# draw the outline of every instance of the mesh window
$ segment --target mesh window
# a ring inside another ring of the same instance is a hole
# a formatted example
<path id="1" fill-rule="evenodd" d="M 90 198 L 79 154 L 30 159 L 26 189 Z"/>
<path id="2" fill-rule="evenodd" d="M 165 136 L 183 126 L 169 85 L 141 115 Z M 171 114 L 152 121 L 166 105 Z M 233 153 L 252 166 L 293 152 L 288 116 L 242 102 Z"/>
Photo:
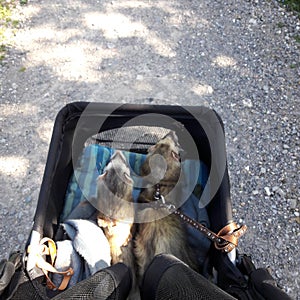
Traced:
<path id="1" fill-rule="evenodd" d="M 131 151 L 145 153 L 150 146 L 155 144 L 166 135 L 170 132 L 170 130 L 162 127 L 138 126 L 131 126 L 129 127 L 123 127 L 118 129 L 114 129 L 105 131 L 93 136 L 86 141 L 85 146 L 92 144 L 99 144 L 103 146 L 114 148 L 121 150 Z"/>

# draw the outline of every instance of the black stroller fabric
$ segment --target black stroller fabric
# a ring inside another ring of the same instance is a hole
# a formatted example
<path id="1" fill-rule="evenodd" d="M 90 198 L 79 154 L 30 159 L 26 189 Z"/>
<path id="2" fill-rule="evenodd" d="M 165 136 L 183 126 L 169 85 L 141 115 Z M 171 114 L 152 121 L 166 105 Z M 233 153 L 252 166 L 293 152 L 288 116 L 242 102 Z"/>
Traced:
<path id="1" fill-rule="evenodd" d="M 269 272 L 267 268 L 256 268 L 249 255 L 237 253 L 236 265 L 233 264 L 224 253 L 220 253 L 213 248 L 210 259 L 214 262 L 214 265 L 218 273 L 218 277 L 217 281 L 220 288 L 236 298 L 240 300 L 264 300 L 268 299 L 277 300 L 292 300 L 289 296 L 278 287 L 276 282 Z"/>
<path id="2" fill-rule="evenodd" d="M 181 299 L 226 300 L 236 299 L 243 300 L 290 300 L 290 297 L 277 287 L 276 282 L 266 269 L 256 269 L 248 256 L 239 256 L 240 261 L 237 267 L 227 263 L 223 264 L 221 269 L 224 273 L 221 282 L 223 290 L 198 273 L 194 271 L 178 259 L 170 255 L 163 254 L 155 257 L 146 271 L 141 289 L 142 295 L 142 299 L 149 300 Z M 17 263 L 18 267 L 15 272 L 10 270 L 10 268 L 1 268 L 1 281 L 0 299 L 28 300 L 71 299 L 112 299 L 110 300 L 126 299 L 129 293 L 131 285 L 131 271 L 123 264 L 119 263 L 103 270 L 73 287 L 57 295 L 49 295 L 46 290 L 43 277 L 38 277 L 31 280 L 22 266 L 20 266 L 19 254 L 14 253 L 9 262 L 6 262 L 6 266 Z"/>
<path id="3" fill-rule="evenodd" d="M 27 281 L 20 285 L 16 293 L 9 299 L 18 300 L 40 300 L 53 299 L 57 300 L 74 299 L 87 299 L 92 300 L 100 299 L 119 300 L 126 299 L 130 290 L 131 284 L 131 271 L 123 264 L 119 263 L 115 265 L 98 272 L 89 278 L 80 282 L 75 286 L 61 293 L 56 296 L 52 295 L 48 295 L 41 282 L 42 278 L 38 278 L 32 281 Z M 8 299 L 3 295 L 4 298 L 0 298 L 1 299 Z"/>
<path id="4" fill-rule="evenodd" d="M 97 273 L 86 280 L 82 281 L 72 288 L 69 289 L 54 298 L 55 300 L 72 299 L 102 299 L 117 300 L 126 299 L 129 293 L 131 286 L 131 271 L 123 264 L 119 263 Z"/>
<path id="5" fill-rule="evenodd" d="M 182 128 L 189 132 L 197 147 L 199 157 L 209 168 L 210 172 L 214 171 L 214 177 L 221 180 L 220 186 L 213 198 L 206 208 L 213 221 L 210 228 L 216 232 L 232 221 L 232 211 L 230 198 L 229 181 L 227 167 L 222 172 L 217 166 L 226 160 L 225 142 L 223 124 L 216 112 L 206 107 L 191 107 L 187 108 L 175 106 L 123 105 L 78 102 L 69 104 L 61 110 L 56 119 L 52 137 L 38 203 L 34 219 L 33 229 L 43 235 L 52 238 L 55 234 L 64 203 L 64 199 L 73 169 L 73 165 L 78 159 L 88 138 L 100 132 L 121 127 L 132 119 L 144 115 L 135 126 L 154 126 L 163 127 L 176 131 L 179 139 L 184 139 Z M 152 114 L 166 115 L 175 121 L 153 119 Z M 101 128 L 96 128 L 95 124 L 101 122 Z M 187 158 L 189 158 L 189 149 L 185 149 Z M 212 150 L 216 159 L 212 163 Z M 210 134 L 210 142 L 206 136 Z M 206 125 L 206 131 L 201 127 Z M 198 121 L 201 120 L 201 126 Z"/>
<path id="6" fill-rule="evenodd" d="M 155 257 L 145 273 L 143 284 L 141 289 L 142 293 L 142 300 L 180 300 L 184 299 L 197 300 L 207 300 L 211 299 L 218 300 L 231 300 L 236 299 L 231 296 L 206 279 L 206 278 L 194 271 L 185 264 L 173 256 L 172 255 L 162 254 Z"/>

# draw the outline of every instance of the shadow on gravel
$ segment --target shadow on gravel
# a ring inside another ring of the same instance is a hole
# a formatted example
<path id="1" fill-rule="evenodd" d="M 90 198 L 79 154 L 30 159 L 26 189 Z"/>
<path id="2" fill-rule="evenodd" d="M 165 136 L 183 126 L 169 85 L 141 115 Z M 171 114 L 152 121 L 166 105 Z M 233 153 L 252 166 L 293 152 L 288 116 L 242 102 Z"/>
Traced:
<path id="1" fill-rule="evenodd" d="M 82 93 L 81 100 L 100 100 L 101 94 L 109 92 L 118 100 L 126 96 L 126 89 L 138 97 L 142 94 L 168 99 L 173 99 L 178 96 L 179 103 L 184 95 L 189 104 L 196 104 L 211 97 L 215 90 L 224 89 L 224 82 L 234 79 L 240 81 L 245 77 L 249 77 L 249 70 L 241 69 L 241 63 L 235 58 L 234 47 L 226 47 L 226 43 L 230 42 L 226 36 L 235 27 L 222 29 L 223 33 L 219 35 L 216 26 L 222 26 L 222 19 L 219 15 L 220 25 L 216 16 L 201 15 L 201 3 L 194 7 L 177 2 L 170 3 L 162 1 L 156 3 L 146 2 L 126 1 L 121 3 L 109 2 L 95 5 L 94 3 L 77 5 L 68 1 L 45 6 L 37 5 L 36 13 L 31 17 L 31 28 L 30 33 L 21 38 L 31 48 L 26 56 L 26 74 L 30 76 L 32 68 L 40 69 L 41 80 L 47 81 L 50 86 L 49 95 L 52 91 L 51 87 L 61 86 L 79 92 L 83 89 L 78 89 L 78 84 L 82 82 L 90 86 L 90 91 L 86 94 Z M 169 93 L 165 95 L 165 91 L 159 88 L 160 83 L 163 87 L 171 85 Z M 46 67 L 52 72 L 53 77 L 44 75 Z M 120 88 L 124 95 L 115 95 L 114 90 Z M 186 93 L 195 96 L 187 98 Z M 236 76 L 236 72 L 240 72 L 241 76 Z M 212 17 L 215 23 L 210 23 Z"/>

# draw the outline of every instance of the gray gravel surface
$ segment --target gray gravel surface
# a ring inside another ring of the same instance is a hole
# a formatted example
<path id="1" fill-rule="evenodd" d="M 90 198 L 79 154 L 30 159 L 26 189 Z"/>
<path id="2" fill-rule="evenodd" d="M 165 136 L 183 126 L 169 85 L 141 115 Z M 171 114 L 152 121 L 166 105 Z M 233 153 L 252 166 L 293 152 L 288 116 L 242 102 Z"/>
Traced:
<path id="1" fill-rule="evenodd" d="M 32 0 L 28 5 L 16 8 L 16 15 L 21 20 L 20 27 L 11 37 L 11 45 L 6 58 L 0 66 L 0 187 L 1 191 L 0 210 L 0 256 L 5 257 L 11 250 L 23 248 L 31 227 L 44 168 L 53 124 L 56 114 L 66 103 L 74 101 L 133 102 L 149 103 L 149 100 L 134 100 L 149 97 L 157 98 L 150 103 L 161 103 L 210 106 L 220 114 L 225 124 L 228 162 L 232 187 L 232 199 L 236 221 L 247 224 L 250 228 L 240 242 L 239 251 L 251 254 L 256 265 L 262 267 L 271 266 L 272 272 L 278 282 L 293 299 L 300 299 L 299 214 L 299 128 L 300 70 L 299 49 L 300 23 L 299 18 L 280 6 L 276 1 L 223 1 L 218 0 L 160 1 L 103 1 Z"/>

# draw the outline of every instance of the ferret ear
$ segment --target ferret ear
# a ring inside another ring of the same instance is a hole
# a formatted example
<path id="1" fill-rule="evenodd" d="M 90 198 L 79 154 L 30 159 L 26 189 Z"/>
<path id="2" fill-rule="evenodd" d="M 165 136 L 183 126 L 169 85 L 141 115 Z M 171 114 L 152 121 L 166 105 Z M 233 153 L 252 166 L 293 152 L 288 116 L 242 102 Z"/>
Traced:
<path id="1" fill-rule="evenodd" d="M 176 131 L 170 130 L 162 139 L 168 138 L 172 139 L 175 143 L 178 143 L 178 138 L 175 132 Z"/>
<path id="2" fill-rule="evenodd" d="M 108 172 L 106 170 L 104 173 L 98 176 L 98 180 L 101 179 L 99 180 L 104 180 Z"/>
<path id="3" fill-rule="evenodd" d="M 154 145 L 149 147 L 147 152 L 150 153 L 152 153 L 156 150 L 157 146 L 156 144 Z"/>

